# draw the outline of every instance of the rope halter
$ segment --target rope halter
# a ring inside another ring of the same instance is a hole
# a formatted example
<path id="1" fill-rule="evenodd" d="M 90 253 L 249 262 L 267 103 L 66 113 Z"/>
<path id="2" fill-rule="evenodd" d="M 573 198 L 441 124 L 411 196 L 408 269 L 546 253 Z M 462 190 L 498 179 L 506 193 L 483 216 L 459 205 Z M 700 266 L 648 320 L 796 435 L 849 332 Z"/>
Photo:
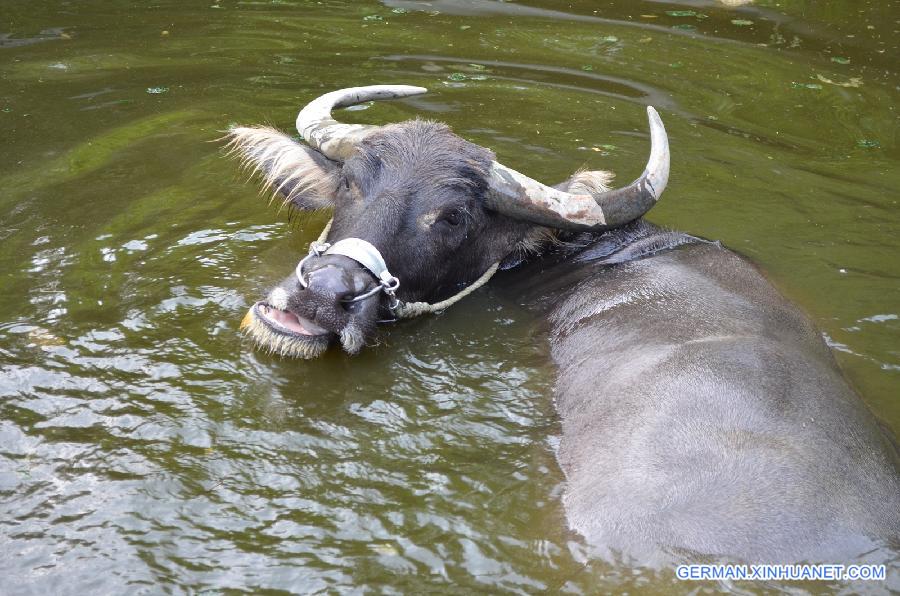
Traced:
<path id="1" fill-rule="evenodd" d="M 308 284 L 303 272 L 303 266 L 307 260 L 314 256 L 335 255 L 341 255 L 349 258 L 357 262 L 374 275 L 378 281 L 378 285 L 364 293 L 345 300 L 345 302 L 358 302 L 383 291 L 391 300 L 389 307 L 393 312 L 400 304 L 395 294 L 400 285 L 399 279 L 391 274 L 382 256 L 376 247 L 367 241 L 357 238 L 347 238 L 333 244 L 317 241 L 311 243 L 308 255 L 301 260 L 296 269 L 296 274 L 302 287 L 307 288 Z"/>
<path id="2" fill-rule="evenodd" d="M 347 302 L 358 302 L 383 291 L 391 299 L 388 307 L 398 319 L 412 318 L 416 316 L 442 311 L 487 283 L 499 268 L 499 263 L 495 263 L 474 282 L 456 294 L 438 303 L 416 302 L 402 302 L 396 296 L 396 292 L 400 286 L 400 280 L 390 273 L 383 257 L 376 247 L 367 241 L 357 238 L 347 238 L 331 244 L 325 241 L 330 230 L 333 219 L 326 224 L 317 241 L 311 242 L 308 255 L 299 262 L 296 268 L 296 275 L 302 287 L 307 288 L 308 282 L 303 272 L 303 267 L 307 260 L 314 256 L 339 255 L 352 259 L 373 274 L 378 281 L 378 285 L 362 294 L 343 300 Z"/>

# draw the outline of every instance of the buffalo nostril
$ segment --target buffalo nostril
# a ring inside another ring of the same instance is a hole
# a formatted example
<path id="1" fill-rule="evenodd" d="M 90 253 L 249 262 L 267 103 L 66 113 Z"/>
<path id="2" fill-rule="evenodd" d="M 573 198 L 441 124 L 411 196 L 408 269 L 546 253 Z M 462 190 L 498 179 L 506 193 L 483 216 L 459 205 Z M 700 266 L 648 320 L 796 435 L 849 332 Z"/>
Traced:
<path id="1" fill-rule="evenodd" d="M 328 265 L 307 273 L 307 281 L 309 290 L 320 295 L 326 295 L 338 302 L 346 305 L 354 298 L 365 291 L 367 286 L 366 280 L 357 279 L 353 272 L 337 266 Z"/>

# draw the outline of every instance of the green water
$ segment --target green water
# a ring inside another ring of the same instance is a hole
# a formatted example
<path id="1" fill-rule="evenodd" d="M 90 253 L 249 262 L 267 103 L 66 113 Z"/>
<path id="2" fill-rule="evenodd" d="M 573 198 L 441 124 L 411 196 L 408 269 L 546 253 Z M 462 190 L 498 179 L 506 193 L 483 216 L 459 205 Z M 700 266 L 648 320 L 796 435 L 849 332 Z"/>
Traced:
<path id="1" fill-rule="evenodd" d="M 321 215 L 290 225 L 266 203 L 213 142 L 230 123 L 269 123 L 290 130 L 298 107 L 328 89 L 372 83 L 405 83 L 430 87 L 428 96 L 340 114 L 345 121 L 380 123 L 418 116 L 443 120 L 464 137 L 494 149 L 505 164 L 553 183 L 582 166 L 615 170 L 624 181 L 639 173 L 648 152 L 644 104 L 657 106 L 669 130 L 673 159 L 669 188 L 650 220 L 721 241 L 756 260 L 781 290 L 813 316 L 862 398 L 896 435 L 900 432 L 900 241 L 897 47 L 900 7 L 896 1 L 767 2 L 732 10 L 711 2 L 406 2 L 1 0 L 0 13 L 0 593 L 376 592 L 687 592 L 668 572 L 642 572 L 585 558 L 585 544 L 566 531 L 559 500 L 563 480 L 552 455 L 558 429 L 550 397 L 554 377 L 536 322 L 489 287 L 442 315 L 393 327 L 381 335 L 378 346 L 353 359 L 335 352 L 314 363 L 274 360 L 243 345 L 236 327 L 246 308 L 292 268 L 325 221 Z"/>

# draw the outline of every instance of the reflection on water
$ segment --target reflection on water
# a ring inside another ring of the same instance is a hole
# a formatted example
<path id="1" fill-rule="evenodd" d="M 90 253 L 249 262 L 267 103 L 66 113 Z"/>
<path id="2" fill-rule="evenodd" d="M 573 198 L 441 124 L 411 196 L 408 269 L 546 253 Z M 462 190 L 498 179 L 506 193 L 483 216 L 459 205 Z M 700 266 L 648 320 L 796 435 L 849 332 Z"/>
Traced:
<path id="1" fill-rule="evenodd" d="M 353 359 L 335 352 L 314 363 L 277 360 L 251 351 L 236 332 L 241 313 L 274 281 L 288 273 L 328 217 L 323 214 L 288 223 L 259 199 L 213 142 L 231 122 L 267 122 L 289 129 L 299 106 L 324 90 L 379 81 L 427 85 L 432 94 L 342 114 L 347 121 L 381 123 L 420 115 L 447 121 L 457 132 L 496 151 L 502 162 L 552 183 L 582 165 L 612 169 L 626 179 L 637 174 L 647 153 L 643 103 L 660 108 L 670 134 L 674 158 L 671 185 L 651 220 L 727 243 L 760 263 L 778 286 L 810 312 L 864 399 L 895 433 L 900 431 L 898 253 L 896 8 L 881 2 L 762 2 L 731 9 L 712 2 L 440 2 L 234 1 L 137 3 L 105 0 L 62 4 L 38 1 L 5 7 L 0 33 L 0 189 L 0 537 L 0 592 L 106 592 L 288 589 L 301 592 L 347 588 L 537 592 L 668 591 L 677 585 L 672 576 L 586 559 L 584 544 L 566 531 L 558 501 L 562 478 L 552 456 L 557 429 L 549 396 L 553 381 L 537 322 L 487 288 L 441 316 L 396 325 L 381 335 L 378 346 Z"/>

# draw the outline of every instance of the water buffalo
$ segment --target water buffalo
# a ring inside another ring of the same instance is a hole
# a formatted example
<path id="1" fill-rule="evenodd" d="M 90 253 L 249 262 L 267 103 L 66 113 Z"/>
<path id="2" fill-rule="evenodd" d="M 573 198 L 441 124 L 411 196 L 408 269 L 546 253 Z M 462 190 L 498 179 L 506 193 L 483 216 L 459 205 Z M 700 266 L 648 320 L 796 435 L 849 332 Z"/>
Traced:
<path id="1" fill-rule="evenodd" d="M 784 299 L 749 262 L 715 243 L 657 227 L 640 219 L 665 190 L 669 167 L 668 141 L 659 115 L 650 107 L 651 155 L 643 175 L 626 187 L 609 190 L 607 172 L 581 172 L 551 188 L 496 162 L 492 153 L 453 134 L 444 124 L 417 120 L 379 127 L 341 124 L 332 118 L 331 108 L 425 92 L 413 86 L 373 86 L 332 91 L 301 110 L 296 123 L 305 145 L 271 128 L 235 127 L 230 130 L 231 145 L 295 209 L 334 209 L 325 245 L 316 245 L 295 270 L 250 310 L 242 325 L 259 345 L 287 356 L 316 357 L 336 338 L 352 354 L 362 348 L 380 320 L 414 302 L 445 300 L 500 263 L 504 283 L 547 321 L 552 357 L 559 373 L 554 398 L 563 427 L 557 456 L 567 479 L 563 502 L 569 526 L 584 536 L 598 554 L 653 565 L 712 556 L 734 561 L 777 563 L 804 561 L 844 562 L 879 548 L 895 554 L 900 538 L 900 460 L 897 449 L 840 374 L 829 351 L 807 318 Z"/>

